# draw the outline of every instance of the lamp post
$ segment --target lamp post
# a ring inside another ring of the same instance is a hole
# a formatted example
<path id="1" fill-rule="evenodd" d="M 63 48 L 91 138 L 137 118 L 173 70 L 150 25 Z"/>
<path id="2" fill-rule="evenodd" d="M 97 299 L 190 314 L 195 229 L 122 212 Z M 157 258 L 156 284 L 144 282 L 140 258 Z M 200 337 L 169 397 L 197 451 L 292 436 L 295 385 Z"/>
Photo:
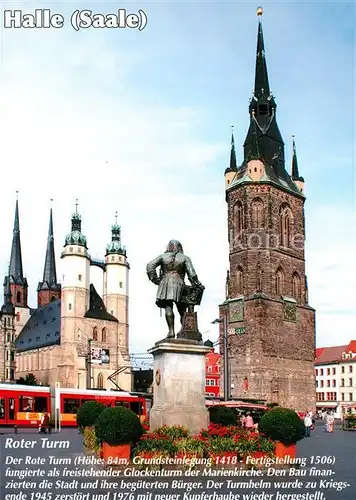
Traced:
<path id="1" fill-rule="evenodd" d="M 86 372 L 87 378 L 87 389 L 91 389 L 91 355 L 92 357 L 91 351 L 91 347 L 92 339 L 88 339 L 88 349 L 86 361 L 86 368 L 87 374 Z"/>
<path id="2" fill-rule="evenodd" d="M 228 348 L 228 332 L 227 317 L 226 312 L 223 317 L 224 318 L 216 319 L 211 324 L 223 323 L 223 347 L 224 367 L 224 402 L 229 400 L 229 371 Z"/>

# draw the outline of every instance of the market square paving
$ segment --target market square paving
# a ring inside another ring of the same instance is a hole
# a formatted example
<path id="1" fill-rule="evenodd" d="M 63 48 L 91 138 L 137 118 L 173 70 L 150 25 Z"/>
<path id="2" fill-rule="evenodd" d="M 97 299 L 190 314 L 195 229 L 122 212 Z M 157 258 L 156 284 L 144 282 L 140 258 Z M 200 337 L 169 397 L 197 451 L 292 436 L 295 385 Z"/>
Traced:
<path id="1" fill-rule="evenodd" d="M 351 500 L 355 499 L 356 477 L 356 433 L 341 431 L 337 425 L 333 434 L 324 432 L 324 426 L 319 424 L 310 438 L 303 439 L 297 446 L 297 456 L 307 458 L 307 467 L 295 468 L 295 473 L 279 471 L 278 475 L 267 475 L 267 471 L 258 476 L 243 476 L 229 475 L 224 477 L 208 476 L 202 477 L 202 471 L 189 474 L 186 470 L 182 472 L 183 476 L 163 476 L 125 475 L 123 470 L 117 475 L 96 476 L 95 470 L 115 470 L 92 464 L 83 465 L 84 450 L 82 436 L 74 429 L 65 429 L 60 432 L 45 436 L 32 429 L 24 429 L 15 434 L 13 429 L 0 428 L 1 470 L 1 500 L 137 500 L 221 500 Z M 23 470 L 23 475 L 12 476 L 14 470 Z M 330 471 L 326 477 L 319 475 L 323 469 Z M 80 477 L 75 475 L 75 470 L 79 470 Z M 300 476 L 302 469 L 307 475 Z M 138 470 L 130 466 L 130 470 Z"/>

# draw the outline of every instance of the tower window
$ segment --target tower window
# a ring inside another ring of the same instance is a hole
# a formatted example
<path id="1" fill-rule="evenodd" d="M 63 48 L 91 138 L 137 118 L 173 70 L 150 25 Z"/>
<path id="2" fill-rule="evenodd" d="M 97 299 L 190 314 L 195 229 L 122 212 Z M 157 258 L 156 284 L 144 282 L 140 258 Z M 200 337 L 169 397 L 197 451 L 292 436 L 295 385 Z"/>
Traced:
<path id="1" fill-rule="evenodd" d="M 73 252 L 73 247 L 70 247 L 69 250 L 69 252 Z"/>
<path id="2" fill-rule="evenodd" d="M 252 213 L 252 224 L 254 228 L 262 228 L 264 224 L 264 217 L 263 219 L 264 211 L 264 206 L 263 201 L 259 198 L 257 198 L 252 201 L 251 205 Z"/>
<path id="3" fill-rule="evenodd" d="M 297 300 L 299 300 L 301 295 L 301 281 L 299 275 L 296 273 L 294 273 L 293 276 L 293 284 L 292 282 L 293 290 L 293 297 Z"/>
<path id="4" fill-rule="evenodd" d="M 269 111 L 269 109 L 267 108 L 269 108 L 267 104 L 260 104 L 258 108 L 259 111 L 259 115 L 268 115 Z"/>
<path id="5" fill-rule="evenodd" d="M 18 291 L 16 295 L 16 299 L 17 303 L 21 303 L 22 296 L 20 291 Z"/>
<path id="6" fill-rule="evenodd" d="M 82 276 L 80 273 L 78 276 L 78 280 L 81 281 L 82 281 Z"/>
<path id="7" fill-rule="evenodd" d="M 241 241 L 242 232 L 243 224 L 243 219 L 242 204 L 239 202 L 234 205 L 233 214 L 233 223 L 235 231 L 235 243 Z"/>
<path id="8" fill-rule="evenodd" d="M 106 328 L 104 328 L 106 327 L 102 328 L 102 342 L 106 342 L 107 340 Z"/>
<path id="9" fill-rule="evenodd" d="M 257 167 L 255 167 L 254 170 L 254 172 L 257 172 Z"/>
<path id="10" fill-rule="evenodd" d="M 276 294 L 279 296 L 283 295 L 284 280 L 284 276 L 283 272 L 281 268 L 279 268 L 276 273 L 276 283 L 275 281 L 276 289 Z"/>
<path id="11" fill-rule="evenodd" d="M 54 302 L 56 299 L 56 297 L 54 296 L 51 297 L 51 302 Z"/>
<path id="12" fill-rule="evenodd" d="M 72 305 L 70 302 L 68 305 L 68 310 L 72 310 Z"/>
<path id="13" fill-rule="evenodd" d="M 285 247 L 290 247 L 291 243 L 291 234 L 293 218 L 292 213 L 289 206 L 285 205 L 281 207 L 280 214 L 280 244 Z"/>
<path id="14" fill-rule="evenodd" d="M 96 341 L 98 340 L 98 332 L 97 327 L 94 327 L 93 330 L 93 340 Z"/>
<path id="15" fill-rule="evenodd" d="M 123 282 L 119 282 L 120 289 L 121 288 L 123 288 Z"/>
<path id="16" fill-rule="evenodd" d="M 243 281 L 243 271 L 241 267 L 238 267 L 236 271 L 236 288 L 237 294 L 243 294 L 244 290 L 243 291 L 244 286 Z"/>
<path id="17" fill-rule="evenodd" d="M 111 258 L 112 263 L 115 259 L 115 257 L 113 255 Z"/>

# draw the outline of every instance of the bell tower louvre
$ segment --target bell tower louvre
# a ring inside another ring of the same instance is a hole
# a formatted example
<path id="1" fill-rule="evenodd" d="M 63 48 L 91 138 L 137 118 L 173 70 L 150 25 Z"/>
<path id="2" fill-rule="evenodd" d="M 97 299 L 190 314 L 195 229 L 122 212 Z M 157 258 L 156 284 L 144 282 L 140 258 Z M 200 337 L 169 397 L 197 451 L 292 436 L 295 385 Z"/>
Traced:
<path id="1" fill-rule="evenodd" d="M 263 9 L 258 7 L 258 28 L 254 91 L 249 107 L 250 122 L 243 148 L 243 163 L 237 167 L 234 139 L 232 134 L 230 164 L 225 171 L 226 200 L 228 208 L 229 269 L 226 299 L 220 306 L 221 320 L 226 316 L 228 329 L 228 385 L 231 398 L 258 399 L 296 409 L 313 409 L 315 405 L 315 386 L 314 371 L 315 349 L 315 311 L 309 306 L 304 252 L 305 232 L 304 209 L 304 180 L 299 174 L 295 142 L 293 137 L 293 155 L 290 175 L 286 169 L 284 143 L 277 124 L 275 99 L 270 91 L 261 18 Z M 222 321 L 220 333 L 222 343 L 223 330 Z"/>

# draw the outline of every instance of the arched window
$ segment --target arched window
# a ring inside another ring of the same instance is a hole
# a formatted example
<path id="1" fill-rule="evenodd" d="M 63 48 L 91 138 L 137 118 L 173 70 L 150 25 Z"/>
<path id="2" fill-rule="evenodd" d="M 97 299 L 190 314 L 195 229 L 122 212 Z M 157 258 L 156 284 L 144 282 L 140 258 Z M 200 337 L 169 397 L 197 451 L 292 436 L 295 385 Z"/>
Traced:
<path id="1" fill-rule="evenodd" d="M 252 224 L 253 228 L 262 228 L 264 225 L 264 206 L 263 202 L 260 198 L 256 198 L 252 201 L 251 205 L 252 219 Z"/>
<path id="2" fill-rule="evenodd" d="M 21 303 L 22 296 L 20 291 L 17 291 L 16 297 L 16 301 L 17 303 Z"/>
<path id="3" fill-rule="evenodd" d="M 106 327 L 102 328 L 102 342 L 106 342 L 107 340 L 106 328 L 104 328 Z"/>
<path id="4" fill-rule="evenodd" d="M 233 214 L 234 220 L 233 220 L 235 236 L 235 242 L 240 242 L 241 240 L 243 224 L 243 216 L 242 205 L 239 201 L 234 205 Z"/>
<path id="5" fill-rule="evenodd" d="M 275 283 L 276 287 L 275 285 L 276 294 L 279 296 L 283 295 L 284 281 L 284 274 L 282 269 L 280 268 L 278 268 L 276 272 Z"/>
<path id="6" fill-rule="evenodd" d="M 301 296 L 301 281 L 299 275 L 295 272 L 293 275 L 292 287 L 293 291 L 293 296 L 297 301 L 300 300 Z"/>
<path id="7" fill-rule="evenodd" d="M 99 373 L 97 379 L 97 388 L 99 389 L 103 389 L 104 387 L 104 377 L 102 373 Z"/>
<path id="8" fill-rule="evenodd" d="M 243 295 L 244 290 L 243 275 L 243 271 L 241 267 L 239 265 L 236 270 L 236 290 L 237 294 L 239 294 Z"/>
<path id="9" fill-rule="evenodd" d="M 96 341 L 98 340 L 98 331 L 96 325 L 93 329 L 93 340 Z"/>
<path id="10" fill-rule="evenodd" d="M 293 216 L 290 207 L 285 204 L 281 206 L 280 215 L 280 244 L 285 247 L 290 247 L 292 234 L 291 233 L 293 220 Z"/>
<path id="11" fill-rule="evenodd" d="M 54 297 L 53 295 L 50 300 L 52 302 L 54 302 L 56 299 L 55 295 Z"/>

